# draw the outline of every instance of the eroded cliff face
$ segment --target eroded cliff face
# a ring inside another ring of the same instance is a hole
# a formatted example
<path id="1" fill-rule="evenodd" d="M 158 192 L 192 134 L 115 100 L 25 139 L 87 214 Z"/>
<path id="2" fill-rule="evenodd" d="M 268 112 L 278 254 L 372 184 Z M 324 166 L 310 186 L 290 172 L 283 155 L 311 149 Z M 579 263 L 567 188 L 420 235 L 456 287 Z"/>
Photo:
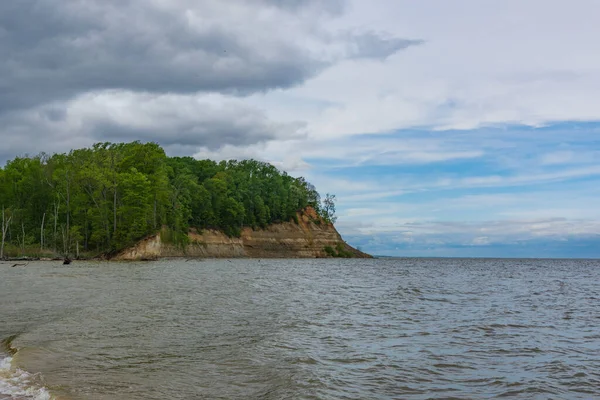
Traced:
<path id="1" fill-rule="evenodd" d="M 366 258 L 370 256 L 355 249 L 345 243 L 340 235 L 332 224 L 328 224 L 321 220 L 312 209 L 308 209 L 298 214 L 298 223 L 290 222 L 270 225 L 266 229 L 256 230 L 249 228 L 243 230 L 240 238 L 231 238 L 219 231 L 211 230 L 204 230 L 200 233 L 192 229 L 189 233 L 189 244 L 184 248 L 161 242 L 160 234 L 148 238 L 140 242 L 135 246 L 120 252 L 113 260 L 135 260 L 154 259 L 164 257 L 219 258 L 314 258 L 328 257 L 331 255 L 331 251 L 358 258 Z M 325 249 L 329 247 L 329 254 Z"/>

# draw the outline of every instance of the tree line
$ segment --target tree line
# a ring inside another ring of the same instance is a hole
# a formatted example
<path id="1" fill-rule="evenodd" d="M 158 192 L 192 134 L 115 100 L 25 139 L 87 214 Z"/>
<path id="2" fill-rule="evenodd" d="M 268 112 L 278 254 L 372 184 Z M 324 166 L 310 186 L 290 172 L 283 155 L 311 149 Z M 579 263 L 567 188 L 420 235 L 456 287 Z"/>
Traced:
<path id="1" fill-rule="evenodd" d="M 335 196 L 327 195 L 323 202 L 314 186 L 301 177 L 294 178 L 270 164 L 254 160 L 228 161 L 197 160 L 191 157 L 167 157 L 163 149 L 156 143 L 99 143 L 90 148 L 73 150 L 66 154 L 42 154 L 32 157 L 18 157 L 8 162 L 0 171 L 1 243 L 0 258 L 5 255 L 5 246 L 22 253 L 36 249 L 41 253 L 72 255 L 81 253 L 96 254 L 113 252 L 128 246 L 148 235 L 165 229 L 171 241 L 184 244 L 189 228 L 221 230 L 230 236 L 239 236 L 243 227 L 262 228 L 274 223 L 297 219 L 297 212 L 309 206 L 313 207 L 326 222 L 335 222 Z"/>

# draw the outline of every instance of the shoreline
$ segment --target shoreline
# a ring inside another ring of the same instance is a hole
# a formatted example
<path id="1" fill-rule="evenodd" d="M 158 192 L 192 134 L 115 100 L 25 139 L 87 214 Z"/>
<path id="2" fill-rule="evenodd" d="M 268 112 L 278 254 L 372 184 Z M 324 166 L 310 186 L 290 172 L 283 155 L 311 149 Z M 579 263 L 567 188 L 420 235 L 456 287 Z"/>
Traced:
<path id="1" fill-rule="evenodd" d="M 294 259 L 298 260 L 335 259 L 355 259 L 352 257 L 288 257 L 290 256 L 271 257 L 273 256 L 259 257 L 242 256 L 238 257 L 196 257 L 174 256 L 163 256 L 165 257 L 147 258 L 143 258 L 132 260 L 115 259 L 102 257 L 84 258 L 80 258 L 70 259 L 72 264 L 77 261 L 84 262 L 108 262 L 121 263 L 144 262 L 154 262 L 174 260 L 196 261 L 215 260 L 279 260 Z M 57 258 L 37 257 L 12 257 L 8 258 L 0 259 L 0 265 L 15 263 L 14 267 L 25 266 L 27 265 L 19 263 L 42 262 L 64 262 L 65 258 L 55 257 Z"/>
<path id="2" fill-rule="evenodd" d="M 32 373 L 21 368 L 15 365 L 14 358 L 19 351 L 11 345 L 13 341 L 19 335 L 12 335 L 0 341 L 0 400 L 22 399 L 45 400 L 55 399 L 44 385 L 39 374 Z"/>

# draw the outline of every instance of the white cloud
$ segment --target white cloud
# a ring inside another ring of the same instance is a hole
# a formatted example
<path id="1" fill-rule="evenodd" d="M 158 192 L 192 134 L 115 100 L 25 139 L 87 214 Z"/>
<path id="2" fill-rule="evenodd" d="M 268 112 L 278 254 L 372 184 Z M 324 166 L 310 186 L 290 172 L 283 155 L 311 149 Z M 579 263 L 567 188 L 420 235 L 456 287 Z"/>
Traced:
<path id="1" fill-rule="evenodd" d="M 314 138 L 332 137 L 423 126 L 445 129 L 470 129 L 491 124 L 519 123 L 538 126 L 555 121 L 600 120 L 600 109 L 596 106 L 600 101 L 600 53 L 593 51 L 600 33 L 595 16 L 600 13 L 600 2 L 586 0 L 569 2 L 532 0 L 525 2 L 512 0 L 504 1 L 455 0 L 396 1 L 376 0 L 367 2 L 355 0 L 344 18 L 337 25 L 374 27 L 403 36 L 425 38 L 425 44 L 394 55 L 384 62 L 346 61 L 333 67 L 299 87 L 278 95 L 278 99 L 304 99 L 328 105 L 308 116 L 309 131 Z"/>
<path id="2" fill-rule="evenodd" d="M 487 236 L 483 236 L 481 237 L 477 237 L 472 240 L 472 244 L 477 246 L 486 245 L 490 244 L 491 243 L 489 238 Z"/>

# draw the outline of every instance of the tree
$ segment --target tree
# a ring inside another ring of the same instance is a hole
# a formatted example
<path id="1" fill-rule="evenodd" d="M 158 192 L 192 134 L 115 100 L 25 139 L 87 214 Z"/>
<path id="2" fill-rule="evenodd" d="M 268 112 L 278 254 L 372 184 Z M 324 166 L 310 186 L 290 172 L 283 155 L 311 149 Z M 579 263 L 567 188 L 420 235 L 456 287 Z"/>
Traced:
<path id="1" fill-rule="evenodd" d="M 337 221 L 337 216 L 335 215 L 336 209 L 335 204 L 336 196 L 328 193 L 327 192 L 326 197 L 323 201 L 323 209 L 322 216 L 327 222 L 334 223 Z"/>
<path id="2" fill-rule="evenodd" d="M 12 219 L 12 215 L 7 218 L 6 215 L 4 205 L 2 208 L 2 223 L 1 230 L 2 238 L 0 246 L 0 259 L 4 259 L 4 250 L 6 235 L 8 228 L 10 225 Z"/>
<path id="3" fill-rule="evenodd" d="M 89 148 L 73 150 L 66 154 L 40 155 L 33 157 L 16 157 L 0 169 L 0 204 L 5 207 L 0 232 L 2 236 L 2 257 L 5 244 L 18 245 L 23 253 L 30 247 L 40 251 L 53 249 L 66 255 L 79 251 L 81 242 L 85 252 L 109 252 L 118 250 L 150 234 L 165 228 L 184 242 L 190 227 L 219 229 L 231 236 L 238 236 L 244 227 L 263 228 L 272 223 L 296 219 L 296 213 L 310 206 L 330 221 L 335 221 L 335 196 L 328 196 L 322 204 L 317 189 L 303 178 L 295 178 L 267 163 L 255 160 L 225 161 L 197 160 L 191 157 L 167 157 L 163 149 L 156 143 L 98 143 Z"/>

